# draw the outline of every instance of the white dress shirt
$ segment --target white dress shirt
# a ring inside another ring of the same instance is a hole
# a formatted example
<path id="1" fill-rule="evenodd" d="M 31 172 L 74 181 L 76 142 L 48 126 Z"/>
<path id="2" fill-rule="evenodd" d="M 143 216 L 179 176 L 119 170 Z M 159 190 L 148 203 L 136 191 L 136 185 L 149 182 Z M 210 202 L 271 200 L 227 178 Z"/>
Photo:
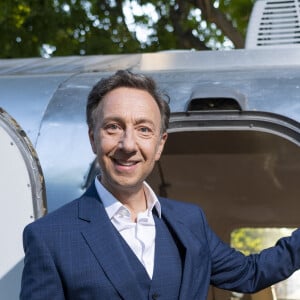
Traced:
<path id="1" fill-rule="evenodd" d="M 161 217 L 161 206 L 155 194 L 148 184 L 144 181 L 144 190 L 147 202 L 147 207 L 146 211 L 142 212 L 137 215 L 137 221 L 135 222 L 131 221 L 131 212 L 107 190 L 96 177 L 95 184 L 98 194 L 102 201 L 108 216 L 115 227 L 130 247 L 145 268 L 150 278 L 152 279 L 154 265 L 155 243 L 155 234 L 156 236 L 155 224 L 152 212 L 154 206 L 157 211 L 159 217 Z"/>

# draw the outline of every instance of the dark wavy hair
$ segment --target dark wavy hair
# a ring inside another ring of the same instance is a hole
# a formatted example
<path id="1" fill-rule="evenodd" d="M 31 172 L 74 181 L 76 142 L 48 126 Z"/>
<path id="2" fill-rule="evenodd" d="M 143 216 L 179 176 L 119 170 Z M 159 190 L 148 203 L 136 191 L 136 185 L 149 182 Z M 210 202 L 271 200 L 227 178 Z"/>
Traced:
<path id="1" fill-rule="evenodd" d="M 86 119 L 89 129 L 92 130 L 94 129 L 95 121 L 95 112 L 99 104 L 105 95 L 109 92 L 117 88 L 121 87 L 125 87 L 134 88 L 146 91 L 153 97 L 159 108 L 161 116 L 161 132 L 163 133 L 167 131 L 169 123 L 170 113 L 170 108 L 167 101 L 169 99 L 167 95 L 162 93 L 158 88 L 154 80 L 150 77 L 140 74 L 133 73 L 127 70 L 119 70 L 114 74 L 108 77 L 102 79 L 95 84 L 90 92 L 88 96 L 86 110 Z"/>

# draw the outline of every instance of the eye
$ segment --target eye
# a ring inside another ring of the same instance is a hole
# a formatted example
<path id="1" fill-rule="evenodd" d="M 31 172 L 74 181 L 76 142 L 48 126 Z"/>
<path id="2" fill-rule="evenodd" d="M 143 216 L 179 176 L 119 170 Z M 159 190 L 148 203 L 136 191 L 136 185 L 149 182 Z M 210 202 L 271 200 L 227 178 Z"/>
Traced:
<path id="1" fill-rule="evenodd" d="M 141 127 L 140 130 L 141 132 L 146 133 L 151 132 L 151 130 L 147 127 Z"/>
<path id="2" fill-rule="evenodd" d="M 138 129 L 139 135 L 143 137 L 150 137 L 153 133 L 153 131 L 151 127 L 147 126 L 139 126 Z"/>
<path id="3" fill-rule="evenodd" d="M 110 124 L 106 124 L 104 128 L 108 133 L 115 133 L 123 129 L 117 124 L 115 123 L 108 123 Z"/>

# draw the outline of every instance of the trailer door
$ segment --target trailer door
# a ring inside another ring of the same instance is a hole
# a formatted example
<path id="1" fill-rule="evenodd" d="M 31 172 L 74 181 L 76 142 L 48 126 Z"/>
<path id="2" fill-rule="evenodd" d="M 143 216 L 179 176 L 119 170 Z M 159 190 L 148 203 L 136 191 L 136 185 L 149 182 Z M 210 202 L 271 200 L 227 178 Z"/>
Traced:
<path id="1" fill-rule="evenodd" d="M 45 190 L 43 176 L 37 156 L 32 145 L 24 132 L 13 118 L 2 109 L 0 107 L 0 223 L 0 235 L 1 239 L 0 256 L 0 291 L 1 299 L 18 299 L 19 297 L 21 274 L 23 266 L 23 260 L 22 233 L 25 226 L 29 223 L 45 214 L 46 210 Z"/>

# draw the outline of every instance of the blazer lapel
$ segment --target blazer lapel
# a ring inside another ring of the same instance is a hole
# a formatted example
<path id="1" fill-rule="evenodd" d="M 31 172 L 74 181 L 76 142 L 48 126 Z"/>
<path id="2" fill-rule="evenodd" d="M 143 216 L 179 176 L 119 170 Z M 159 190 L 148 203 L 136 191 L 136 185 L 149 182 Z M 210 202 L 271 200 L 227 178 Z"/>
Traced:
<path id="1" fill-rule="evenodd" d="M 168 224 L 172 228 L 182 244 L 185 252 L 183 266 L 183 271 L 182 280 L 179 299 L 183 300 L 187 299 L 191 299 L 190 297 L 193 293 L 193 287 L 191 284 L 193 279 L 195 275 L 194 271 L 196 266 L 194 265 L 200 264 L 200 258 L 199 253 L 196 246 L 195 237 L 192 233 L 179 218 L 179 216 L 174 213 L 169 207 L 162 205 L 162 214 Z"/>
<path id="2" fill-rule="evenodd" d="M 143 299 L 143 294 L 136 282 L 136 278 L 129 264 L 126 256 L 122 248 L 118 233 L 113 226 L 107 215 L 103 206 L 93 185 L 81 199 L 79 203 L 79 218 L 83 221 L 88 222 L 87 226 L 84 226 L 82 230 L 82 235 L 89 246 L 92 252 L 95 256 L 104 272 L 124 300 L 125 299 L 131 300 L 134 299 Z"/>

